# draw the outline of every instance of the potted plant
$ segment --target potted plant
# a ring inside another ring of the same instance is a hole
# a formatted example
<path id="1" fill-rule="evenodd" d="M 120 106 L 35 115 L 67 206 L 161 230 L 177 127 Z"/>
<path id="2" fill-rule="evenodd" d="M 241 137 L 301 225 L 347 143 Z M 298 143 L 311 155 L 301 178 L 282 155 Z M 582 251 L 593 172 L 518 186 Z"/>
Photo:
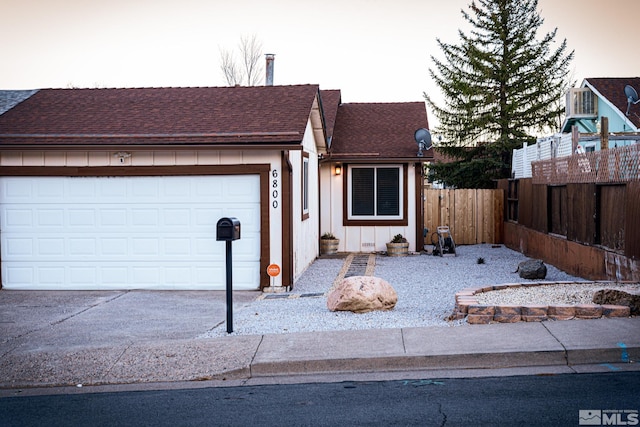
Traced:
<path id="1" fill-rule="evenodd" d="M 408 255 L 408 250 L 409 244 L 406 238 L 401 234 L 396 234 L 391 241 L 386 244 L 387 248 L 387 256 L 404 256 Z"/>
<path id="2" fill-rule="evenodd" d="M 339 241 L 331 232 L 326 232 L 321 236 L 320 249 L 321 254 L 336 254 L 338 250 Z"/>

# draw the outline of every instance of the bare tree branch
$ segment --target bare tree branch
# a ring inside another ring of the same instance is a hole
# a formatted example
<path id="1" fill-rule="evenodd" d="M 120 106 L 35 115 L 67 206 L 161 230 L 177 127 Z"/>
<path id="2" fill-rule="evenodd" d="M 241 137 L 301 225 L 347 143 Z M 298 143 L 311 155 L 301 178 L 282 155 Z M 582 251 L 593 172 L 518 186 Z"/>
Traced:
<path id="1" fill-rule="evenodd" d="M 237 61 L 232 51 L 220 48 L 220 67 L 227 85 L 232 86 L 243 84 L 249 86 L 255 86 L 262 83 L 264 76 L 264 64 L 262 60 L 262 53 L 263 47 L 255 34 L 251 36 L 242 36 L 238 48 L 241 59 L 240 65 Z"/>
<path id="2" fill-rule="evenodd" d="M 262 55 L 262 43 L 258 40 L 255 34 L 250 37 L 246 36 L 241 37 L 239 49 L 243 60 L 246 83 L 249 86 L 254 86 L 260 83 L 263 69 L 263 65 L 261 61 Z"/>
<path id="3" fill-rule="evenodd" d="M 241 83 L 242 77 L 240 70 L 239 70 L 234 58 L 233 53 L 225 49 L 220 49 L 220 56 L 221 62 L 220 67 L 226 82 L 230 86 L 234 86 Z"/>

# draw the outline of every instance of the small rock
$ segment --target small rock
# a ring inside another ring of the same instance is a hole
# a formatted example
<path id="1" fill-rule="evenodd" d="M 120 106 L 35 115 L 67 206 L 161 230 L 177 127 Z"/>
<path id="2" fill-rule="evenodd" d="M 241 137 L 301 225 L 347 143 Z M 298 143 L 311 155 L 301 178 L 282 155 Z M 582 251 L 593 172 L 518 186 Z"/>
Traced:
<path id="1" fill-rule="evenodd" d="M 546 278 L 547 270 L 546 265 L 540 260 L 528 260 L 522 262 L 518 265 L 518 269 L 516 270 L 521 278 L 528 279 L 542 279 Z"/>
<path id="2" fill-rule="evenodd" d="M 376 310 L 390 310 L 394 308 L 397 302 L 397 294 L 394 288 L 387 282 L 380 278 L 369 276 L 353 276 L 345 279 L 328 294 L 327 301 L 327 306 L 330 311 L 350 311 L 356 313 L 363 313 Z"/>
<path id="3" fill-rule="evenodd" d="M 630 290 L 612 289 L 602 289 L 595 292 L 593 297 L 593 301 L 595 304 L 610 305 L 618 305 L 630 307 L 630 315 L 636 315 L 640 314 L 640 290 L 636 290 L 628 289 Z"/>

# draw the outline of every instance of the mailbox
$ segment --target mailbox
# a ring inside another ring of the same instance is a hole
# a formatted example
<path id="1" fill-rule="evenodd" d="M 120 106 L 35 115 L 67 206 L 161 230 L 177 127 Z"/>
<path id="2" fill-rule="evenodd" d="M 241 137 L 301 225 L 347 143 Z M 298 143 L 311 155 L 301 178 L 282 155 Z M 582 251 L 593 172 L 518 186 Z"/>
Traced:
<path id="1" fill-rule="evenodd" d="M 217 223 L 216 236 L 216 241 L 230 241 L 239 240 L 241 231 L 241 225 L 238 219 L 234 217 L 227 217 L 219 219 Z"/>

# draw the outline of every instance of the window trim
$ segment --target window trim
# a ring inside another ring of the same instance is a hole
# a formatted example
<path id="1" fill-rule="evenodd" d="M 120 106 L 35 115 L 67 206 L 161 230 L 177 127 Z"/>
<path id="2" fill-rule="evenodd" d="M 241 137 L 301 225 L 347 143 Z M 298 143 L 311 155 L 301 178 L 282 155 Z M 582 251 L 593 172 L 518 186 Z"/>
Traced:
<path id="1" fill-rule="evenodd" d="M 384 163 L 373 164 L 369 163 L 364 163 L 360 164 L 343 164 L 343 226 L 386 226 L 390 225 L 399 226 L 408 226 L 408 169 L 407 164 L 393 163 L 388 164 Z M 399 185 L 400 205 L 400 214 L 398 218 L 380 217 L 369 217 L 365 218 L 357 217 L 350 217 L 351 185 L 351 171 L 352 167 L 371 168 L 381 168 L 396 167 L 401 170 L 399 177 L 400 181 Z"/>
<path id="2" fill-rule="evenodd" d="M 303 151 L 301 160 L 301 202 L 302 222 L 308 219 L 310 215 L 309 213 L 310 195 L 310 186 L 309 180 L 310 176 L 309 171 L 310 164 L 309 159 L 309 153 Z"/>

